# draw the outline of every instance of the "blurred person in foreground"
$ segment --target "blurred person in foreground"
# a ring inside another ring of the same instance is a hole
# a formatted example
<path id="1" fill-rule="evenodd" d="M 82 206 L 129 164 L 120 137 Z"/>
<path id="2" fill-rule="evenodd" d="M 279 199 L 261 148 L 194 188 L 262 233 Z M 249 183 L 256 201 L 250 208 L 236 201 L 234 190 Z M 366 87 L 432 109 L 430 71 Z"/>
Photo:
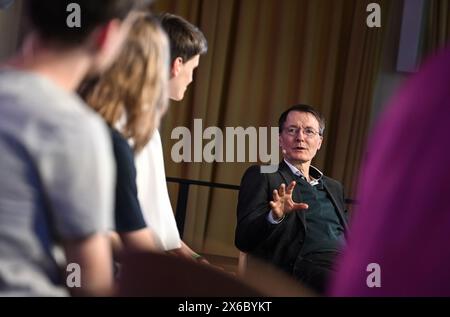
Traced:
<path id="1" fill-rule="evenodd" d="M 447 245 L 450 240 L 450 203 L 449 199 L 450 187 L 450 148 L 448 144 L 448 129 L 450 121 L 450 49 L 448 48 L 431 60 L 403 86 L 384 113 L 373 131 L 367 150 L 359 181 L 358 194 L 359 203 L 355 212 L 349 236 L 348 247 L 339 262 L 338 268 L 330 292 L 331 296 L 450 296 L 450 252 Z"/>
<path id="2" fill-rule="evenodd" d="M 2 155 L 0 162 L 0 295 L 27 296 L 61 296 L 68 295 L 65 273 L 67 268 L 58 266 L 56 248 L 62 246 L 66 263 L 78 264 L 80 284 L 76 283 L 69 291 L 74 295 L 106 295 L 111 293 L 113 285 L 111 255 L 105 231 L 111 225 L 114 187 L 114 164 L 111 143 L 106 127 L 101 118 L 75 95 L 74 91 L 85 76 L 97 74 L 103 70 L 112 62 L 119 51 L 131 25 L 133 9 L 143 5 L 144 1 L 111 0 L 77 1 L 81 11 L 81 27 L 72 28 L 67 25 L 69 1 L 52 1 L 26 0 L 24 4 L 25 17 L 29 24 L 29 29 L 19 52 L 2 66 L 0 72 L 0 151 Z"/>

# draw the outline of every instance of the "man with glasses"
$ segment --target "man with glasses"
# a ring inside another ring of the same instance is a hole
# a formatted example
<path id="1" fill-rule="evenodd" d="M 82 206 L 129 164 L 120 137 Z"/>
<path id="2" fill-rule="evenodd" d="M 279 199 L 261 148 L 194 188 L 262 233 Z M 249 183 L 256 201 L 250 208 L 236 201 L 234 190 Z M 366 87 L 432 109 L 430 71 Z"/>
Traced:
<path id="1" fill-rule="evenodd" d="M 319 293 L 323 293 L 327 285 L 329 275 L 333 269 L 334 261 L 345 243 L 345 233 L 347 225 L 343 188 L 340 183 L 326 176 L 310 163 L 322 145 L 325 122 L 323 118 L 313 107 L 306 105 L 295 105 L 281 115 L 279 121 L 279 141 L 283 156 L 283 160 L 279 165 L 277 172 L 269 174 L 260 173 L 260 166 L 251 166 L 242 177 L 237 209 L 237 223 L 235 243 L 240 250 L 271 263 L 282 269 Z"/>

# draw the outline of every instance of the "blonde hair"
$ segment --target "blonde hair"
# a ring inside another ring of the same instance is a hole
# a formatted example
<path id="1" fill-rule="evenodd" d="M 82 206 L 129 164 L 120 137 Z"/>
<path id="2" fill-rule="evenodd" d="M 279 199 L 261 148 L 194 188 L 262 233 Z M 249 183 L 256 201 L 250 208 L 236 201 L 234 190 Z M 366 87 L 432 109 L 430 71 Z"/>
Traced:
<path id="1" fill-rule="evenodd" d="M 124 137 L 132 140 L 135 153 L 139 152 L 149 141 L 153 133 L 158 127 L 160 119 L 168 108 L 168 88 L 170 51 L 167 36 L 156 19 L 147 14 L 140 14 L 131 29 L 129 35 L 119 56 L 111 68 L 93 82 L 83 84 L 80 93 L 89 105 L 102 116 L 110 126 L 118 128 Z"/>

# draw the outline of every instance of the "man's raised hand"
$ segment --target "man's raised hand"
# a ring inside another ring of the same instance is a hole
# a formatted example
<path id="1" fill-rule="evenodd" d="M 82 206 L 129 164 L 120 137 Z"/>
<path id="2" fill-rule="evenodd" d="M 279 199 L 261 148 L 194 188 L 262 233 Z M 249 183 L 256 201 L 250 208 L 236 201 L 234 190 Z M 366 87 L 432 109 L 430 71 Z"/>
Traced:
<path id="1" fill-rule="evenodd" d="M 299 210 L 304 210 L 308 209 L 308 205 L 304 203 L 297 203 L 293 201 L 292 196 L 293 190 L 296 186 L 296 182 L 292 181 L 286 189 L 286 185 L 283 183 L 278 190 L 276 188 L 273 192 L 273 200 L 269 202 L 274 220 L 279 221 L 288 213 Z"/>

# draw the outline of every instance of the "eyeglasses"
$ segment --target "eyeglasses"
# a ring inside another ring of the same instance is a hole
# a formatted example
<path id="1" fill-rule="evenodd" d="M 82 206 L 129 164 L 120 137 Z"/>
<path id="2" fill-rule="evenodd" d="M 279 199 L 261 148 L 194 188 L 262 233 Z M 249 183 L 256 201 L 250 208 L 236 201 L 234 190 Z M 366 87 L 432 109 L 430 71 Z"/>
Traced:
<path id="1" fill-rule="evenodd" d="M 320 133 L 311 128 L 304 128 L 304 129 L 297 127 L 289 127 L 284 129 L 287 134 L 291 136 L 297 136 L 301 130 L 303 133 L 307 138 L 311 138 L 317 135 L 320 135 Z"/>

